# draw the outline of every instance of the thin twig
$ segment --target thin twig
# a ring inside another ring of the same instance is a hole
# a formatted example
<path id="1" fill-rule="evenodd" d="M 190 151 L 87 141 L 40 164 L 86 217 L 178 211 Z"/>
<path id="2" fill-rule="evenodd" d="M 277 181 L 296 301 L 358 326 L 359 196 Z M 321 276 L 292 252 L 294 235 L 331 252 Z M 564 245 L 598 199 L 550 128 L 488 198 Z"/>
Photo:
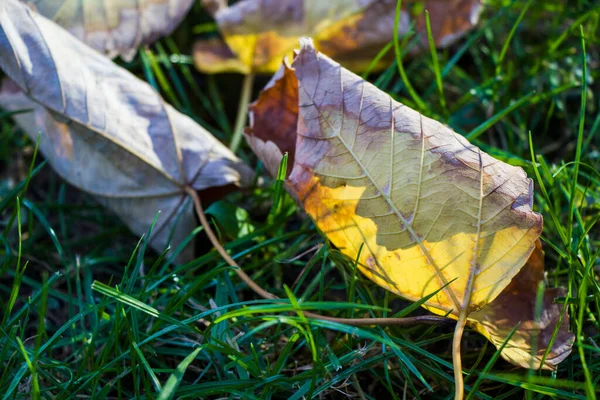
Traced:
<path id="1" fill-rule="evenodd" d="M 343 318 L 331 317 L 311 312 L 303 311 L 306 317 L 349 325 L 356 326 L 368 326 L 372 325 L 387 326 L 413 326 L 421 324 L 438 325 L 446 325 L 453 324 L 454 321 L 448 318 L 436 316 L 423 316 L 399 318 Z M 278 299 L 280 298 L 264 289 L 254 281 L 251 277 L 246 274 L 236 262 L 227 252 L 219 241 L 211 227 L 207 219 L 202 206 L 200 198 L 197 193 L 193 188 L 187 187 L 185 189 L 192 199 L 198 216 L 207 236 L 217 251 L 230 266 L 235 267 L 235 271 L 239 278 L 247 284 L 256 294 L 265 299 Z"/>

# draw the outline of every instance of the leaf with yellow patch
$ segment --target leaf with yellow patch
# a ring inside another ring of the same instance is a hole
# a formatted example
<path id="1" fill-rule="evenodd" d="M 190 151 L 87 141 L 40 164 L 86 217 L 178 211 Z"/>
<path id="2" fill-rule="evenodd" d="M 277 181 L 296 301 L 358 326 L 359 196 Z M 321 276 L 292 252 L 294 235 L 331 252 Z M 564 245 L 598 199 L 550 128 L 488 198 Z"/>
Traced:
<path id="1" fill-rule="evenodd" d="M 527 260 L 541 231 L 541 216 L 531 211 L 532 184 L 521 168 L 513 167 L 492 158 L 446 127 L 393 100 L 387 95 L 322 54 L 318 54 L 310 42 L 306 42 L 293 64 L 294 69 L 284 66 L 284 79 L 295 77 L 298 109 L 295 144 L 290 162 L 293 166 L 287 185 L 331 241 L 353 259 L 362 244 L 361 262 L 363 271 L 381 285 L 414 301 L 453 281 L 449 286 L 428 302 L 427 306 L 441 312 L 458 312 L 464 305 L 470 275 L 474 276 L 469 307 L 478 310 L 498 295 Z M 277 145 L 278 138 L 264 136 L 276 123 L 279 131 L 289 132 L 276 117 L 263 115 L 265 98 L 261 96 L 252 109 L 251 143 L 257 139 Z M 277 93 L 279 82 L 268 88 Z"/>
<path id="2" fill-rule="evenodd" d="M 542 216 L 532 211 L 533 184 L 521 168 L 511 166 L 493 158 L 447 127 L 395 101 L 386 94 L 317 51 L 309 39 L 305 39 L 291 67 L 286 62 L 250 109 L 251 126 L 246 135 L 249 144 L 272 172 L 284 152 L 289 152 L 291 171 L 286 181 L 287 188 L 330 241 L 351 259 L 358 259 L 360 270 L 377 284 L 408 299 L 416 301 L 441 288 L 438 294 L 423 305 L 436 314 L 449 314 L 458 320 L 454 351 L 458 353 L 462 330 L 469 316 L 471 322 L 497 345 L 514 326 L 509 318 L 494 331 L 484 320 L 500 311 L 490 305 L 504 290 L 525 264 L 534 250 L 542 228 Z M 503 356 L 523 367 L 524 356 L 511 356 L 508 348 Z M 533 336 L 517 330 L 517 338 L 524 341 Z"/>
<path id="3" fill-rule="evenodd" d="M 396 0 L 243 0 L 229 7 L 213 0 L 205 0 L 205 5 L 213 11 L 217 23 L 226 43 L 213 38 L 197 42 L 194 51 L 194 58 L 197 68 L 206 73 L 229 72 L 273 72 L 278 69 L 282 58 L 294 49 L 301 36 L 313 36 L 316 48 L 337 59 L 346 67 L 356 71 L 366 69 L 370 62 L 384 46 L 392 41 L 395 22 Z M 479 0 L 427 0 L 423 1 L 405 0 L 398 29 L 401 35 L 408 33 L 413 23 L 420 40 L 412 53 L 428 48 L 425 20 L 425 9 L 429 12 L 434 40 L 437 46 L 444 47 L 450 45 L 476 24 L 482 7 Z"/>

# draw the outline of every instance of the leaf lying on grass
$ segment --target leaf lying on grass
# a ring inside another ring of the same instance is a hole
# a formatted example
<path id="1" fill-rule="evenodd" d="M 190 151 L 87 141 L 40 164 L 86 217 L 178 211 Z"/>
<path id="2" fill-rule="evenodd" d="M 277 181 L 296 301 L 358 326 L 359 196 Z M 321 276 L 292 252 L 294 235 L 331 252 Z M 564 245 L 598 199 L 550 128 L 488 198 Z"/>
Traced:
<path id="1" fill-rule="evenodd" d="M 366 243 L 360 258 L 364 272 L 383 286 L 415 301 L 455 279 L 451 285 L 428 303 L 439 312 L 459 312 L 465 299 L 470 270 L 478 272 L 469 306 L 477 310 L 496 297 L 525 263 L 541 231 L 542 217 L 531 211 L 532 184 L 522 170 L 495 160 L 444 126 L 393 100 L 387 95 L 322 54 L 318 54 L 310 43 L 306 42 L 293 64 L 294 70 L 286 66 L 284 74 L 295 76 L 298 86 L 296 139 L 290 159 L 292 169 L 286 185 L 337 247 L 342 248 L 351 258 L 355 257 L 361 244 Z M 270 141 L 263 133 L 273 129 L 258 124 L 277 120 L 263 114 L 263 104 L 269 104 L 272 85 L 252 108 L 253 122 L 250 144 L 259 139 Z M 287 126 L 273 132 L 288 132 Z M 261 149 L 253 146 L 261 158 Z"/>
<path id="2" fill-rule="evenodd" d="M 446 285 L 444 289 L 425 303 L 425 307 L 435 313 L 463 319 L 499 346 L 508 333 L 521 321 L 521 326 L 512 340 L 519 347 L 506 346 L 503 356 L 517 365 L 529 367 L 531 360 L 527 353 L 533 337 L 531 307 L 544 266 L 532 261 L 519 276 L 524 280 L 512 284 L 510 293 L 502 292 L 519 272 L 534 250 L 542 228 L 542 217 L 532 211 L 532 183 L 521 168 L 513 167 L 491 157 L 448 128 L 393 100 L 387 95 L 317 51 L 309 40 L 305 39 L 292 67 L 285 63 L 250 108 L 251 126 L 246 136 L 250 145 L 273 174 L 283 153 L 289 152 L 287 188 L 331 242 L 352 259 L 358 259 L 361 271 L 379 285 L 408 299 L 418 300 Z M 544 351 L 561 309 L 551 302 L 558 291 L 551 289 L 545 293 L 543 331 L 538 334 L 538 354 Z M 552 367 L 569 353 L 571 337 L 565 317 L 544 368 Z M 510 316 L 503 310 L 508 303 L 522 309 Z M 537 355 L 532 365 L 540 365 Z"/>
<path id="3" fill-rule="evenodd" d="M 117 0 L 108 1 L 90 0 L 20 0 L 42 15 L 52 20 L 92 47 L 112 58 L 118 55 L 129 61 L 133 58 L 138 47 L 152 42 L 171 33 L 187 13 L 194 1 L 190 0 Z"/>
<path id="4" fill-rule="evenodd" d="M 8 110 L 34 109 L 33 114 L 20 114 L 14 118 L 33 139 L 41 132 L 40 149 L 55 170 L 71 184 L 94 195 L 98 201 L 113 210 L 138 236 L 146 232 L 158 210 L 163 211 L 154 229 L 152 244 L 160 253 L 164 250 L 173 229 L 172 243 L 180 243 L 196 226 L 191 202 L 187 201 L 186 186 L 209 195 L 215 195 L 233 185 L 242 185 L 250 179 L 251 171 L 226 148 L 205 130 L 188 117 L 174 110 L 148 85 L 72 36 L 68 32 L 14 0 L 6 0 L 0 6 L 0 67 L 13 81 L 4 80 L 0 94 L 0 105 Z"/>
<path id="5" fill-rule="evenodd" d="M 296 47 L 299 37 L 312 36 L 318 49 L 335 58 L 346 67 L 356 71 L 366 69 L 370 62 L 384 46 L 392 41 L 395 22 L 395 12 L 397 0 L 333 0 L 327 1 L 315 0 L 243 0 L 229 7 L 223 7 L 222 2 L 208 1 L 210 8 L 215 11 L 214 16 L 225 41 L 215 38 L 197 42 L 194 51 L 194 60 L 198 69 L 208 73 L 231 72 L 273 72 L 278 69 L 282 58 Z M 413 52 L 428 48 L 425 18 L 425 10 L 429 11 L 433 37 L 437 46 L 444 47 L 450 45 L 476 24 L 482 7 L 479 0 L 427 0 L 420 2 L 413 0 L 405 0 L 398 30 L 401 35 L 408 33 L 413 22 L 421 40 Z"/>

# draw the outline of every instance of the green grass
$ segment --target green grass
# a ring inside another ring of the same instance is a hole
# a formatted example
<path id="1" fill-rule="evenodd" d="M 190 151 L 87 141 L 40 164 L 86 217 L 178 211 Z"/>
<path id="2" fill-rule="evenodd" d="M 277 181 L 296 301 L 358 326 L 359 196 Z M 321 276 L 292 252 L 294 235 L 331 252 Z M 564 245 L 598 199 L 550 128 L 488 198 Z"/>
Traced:
<path id="1" fill-rule="evenodd" d="M 35 152 L 36 147 L 0 110 L 0 367 L 0 396 L 4 398 L 204 398 L 295 399 L 327 397 L 448 399 L 454 389 L 451 357 L 452 327 L 361 328 L 305 318 L 303 309 L 344 317 L 420 315 L 427 312 L 382 290 L 356 272 L 355 265 L 321 237 L 277 182 L 232 195 L 213 206 L 211 215 L 229 252 L 259 284 L 286 300 L 276 302 L 258 299 L 208 245 L 200 228 L 196 260 L 179 266 L 166 256 L 152 253 L 145 240 L 133 237 L 117 218 L 96 204 L 91 197 L 66 185 Z M 572 330 L 578 336 L 572 353 L 555 372 L 519 370 L 501 359 L 493 345 L 469 329 L 463 337 L 463 363 L 467 395 L 471 398 L 493 399 L 592 398 L 600 379 L 600 77 L 600 5 L 591 1 L 562 2 L 490 0 L 480 26 L 452 48 L 410 59 L 402 54 L 414 37 L 386 47 L 391 66 L 380 73 L 370 72 L 369 79 L 395 98 L 447 124 L 497 158 L 522 167 L 535 182 L 535 208 L 545 216 L 543 236 L 548 284 L 568 287 L 567 301 Z M 165 99 L 228 144 L 232 138 L 242 76 L 203 76 L 194 70 L 189 53 L 192 35 L 214 35 L 215 26 L 198 6 L 178 30 L 123 65 L 155 86 Z M 237 154 L 263 172 L 250 150 L 244 144 Z M 254 96 L 269 77 L 256 77 Z"/>

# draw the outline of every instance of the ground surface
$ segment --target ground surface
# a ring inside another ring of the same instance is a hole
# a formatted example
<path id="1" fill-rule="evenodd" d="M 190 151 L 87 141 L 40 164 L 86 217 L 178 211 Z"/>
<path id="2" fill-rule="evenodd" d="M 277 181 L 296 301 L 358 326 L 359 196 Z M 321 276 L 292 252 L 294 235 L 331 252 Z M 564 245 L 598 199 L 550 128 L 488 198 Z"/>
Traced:
<path id="1" fill-rule="evenodd" d="M 33 160 L 34 144 L 0 111 L 0 394 L 6 398 L 26 398 L 38 387 L 43 398 L 155 398 L 159 396 L 185 398 L 368 398 L 448 398 L 454 389 L 450 349 L 453 327 L 361 328 L 307 320 L 290 311 L 293 306 L 276 306 L 258 298 L 234 275 L 200 233 L 196 260 L 186 265 L 175 265 L 154 253 L 127 230 L 118 219 L 57 177 L 40 156 Z M 463 341 L 463 360 L 470 395 L 481 398 L 585 398 L 586 389 L 594 391 L 600 375 L 600 321 L 599 249 L 600 177 L 600 8 L 596 2 L 581 1 L 561 2 L 534 1 L 511 36 L 526 2 L 489 1 L 481 25 L 453 48 L 438 53 L 447 107 L 442 107 L 435 81 L 434 65 L 429 54 L 405 61 L 406 74 L 427 108 L 424 113 L 447 124 L 463 135 L 476 133 L 475 143 L 501 160 L 523 167 L 536 183 L 535 209 L 544 215 L 544 244 L 548 285 L 568 287 L 572 331 L 581 333 L 570 357 L 553 373 L 520 370 L 495 357 L 495 348 L 476 332 L 466 331 Z M 249 274 L 264 287 L 284 298 L 286 284 L 295 296 L 320 307 L 320 311 L 346 317 L 366 314 L 343 302 L 365 304 L 373 316 L 426 314 L 362 278 L 353 281 L 354 266 L 321 236 L 287 196 L 278 212 L 270 215 L 274 184 L 233 194 L 213 208 L 213 218 L 219 225 L 226 246 Z M 225 142 L 230 139 L 242 78 L 234 75 L 209 77 L 196 73 L 189 58 L 192 37 L 216 35 L 208 17 L 198 4 L 175 34 L 140 52 L 130 65 L 117 61 L 156 86 L 166 100 L 204 125 Z M 368 79 L 403 103 L 414 104 L 393 63 L 385 72 L 370 75 Z M 154 54 L 166 79 L 158 79 L 147 61 Z M 244 146 L 238 154 L 261 171 L 251 151 Z M 227 219 L 236 214 L 241 229 L 226 229 Z M 266 76 L 256 80 L 254 95 L 267 80 Z M 537 164 L 534 170 L 529 142 L 529 131 Z M 585 55 L 582 49 L 580 25 L 585 35 Z M 582 81 L 586 87 L 582 110 Z"/>

